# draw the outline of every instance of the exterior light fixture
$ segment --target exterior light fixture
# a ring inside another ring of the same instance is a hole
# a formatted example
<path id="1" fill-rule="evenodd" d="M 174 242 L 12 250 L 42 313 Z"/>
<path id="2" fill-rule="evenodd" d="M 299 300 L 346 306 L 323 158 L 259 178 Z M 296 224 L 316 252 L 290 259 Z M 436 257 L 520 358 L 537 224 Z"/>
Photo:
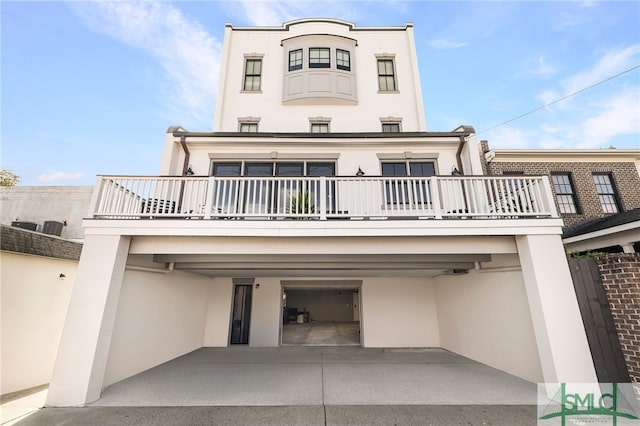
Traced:
<path id="1" fill-rule="evenodd" d="M 188 176 L 193 176 L 195 174 L 190 165 L 186 171 L 185 170 L 185 175 Z"/>
<path id="2" fill-rule="evenodd" d="M 362 170 L 360 166 L 359 166 L 357 171 L 356 176 L 360 176 L 359 177 L 366 175 L 365 174 Z"/>
<path id="3" fill-rule="evenodd" d="M 460 176 L 461 174 L 461 172 L 457 169 L 458 168 L 454 166 L 452 171 L 451 174 L 451 175 L 456 176 Z"/>

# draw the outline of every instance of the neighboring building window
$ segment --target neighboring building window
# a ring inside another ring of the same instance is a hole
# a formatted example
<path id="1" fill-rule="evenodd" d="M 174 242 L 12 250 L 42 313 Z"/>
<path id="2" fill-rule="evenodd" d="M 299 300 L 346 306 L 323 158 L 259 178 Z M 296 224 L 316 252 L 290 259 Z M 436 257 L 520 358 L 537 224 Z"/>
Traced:
<path id="1" fill-rule="evenodd" d="M 242 133 L 254 133 L 258 132 L 258 123 L 250 122 L 248 123 L 240 123 L 239 130 Z"/>
<path id="2" fill-rule="evenodd" d="M 248 91 L 261 91 L 261 69 L 262 59 L 246 59 L 245 70 L 245 76 L 244 81 L 243 90 Z"/>
<path id="3" fill-rule="evenodd" d="M 560 213 L 565 214 L 574 214 L 578 213 L 575 191 L 570 174 L 566 173 L 555 173 L 551 175 L 552 181 L 557 198 Z"/>
<path id="4" fill-rule="evenodd" d="M 502 174 L 504 176 L 520 176 L 524 175 L 524 172 L 522 171 L 503 171 Z"/>
<path id="5" fill-rule="evenodd" d="M 400 123 L 382 123 L 382 132 L 387 133 L 396 133 L 400 132 Z"/>
<path id="6" fill-rule="evenodd" d="M 603 174 L 593 174 L 594 181 L 599 197 L 603 212 L 608 213 L 617 213 L 619 210 L 618 196 L 610 174 L 605 173 Z"/>
<path id="7" fill-rule="evenodd" d="M 302 49 L 298 49 L 289 52 L 289 71 L 292 71 L 302 69 L 303 61 L 303 51 Z"/>
<path id="8" fill-rule="evenodd" d="M 330 48 L 309 48 L 309 68 L 330 68 Z"/>
<path id="9" fill-rule="evenodd" d="M 329 133 L 329 123 L 311 123 L 311 133 Z"/>
<path id="10" fill-rule="evenodd" d="M 337 49 L 336 52 L 336 63 L 337 69 L 348 71 L 350 71 L 350 52 L 345 50 Z"/>
<path id="11" fill-rule="evenodd" d="M 378 65 L 378 69 L 379 91 L 396 91 L 396 85 L 393 59 L 378 59 L 377 63 Z"/>

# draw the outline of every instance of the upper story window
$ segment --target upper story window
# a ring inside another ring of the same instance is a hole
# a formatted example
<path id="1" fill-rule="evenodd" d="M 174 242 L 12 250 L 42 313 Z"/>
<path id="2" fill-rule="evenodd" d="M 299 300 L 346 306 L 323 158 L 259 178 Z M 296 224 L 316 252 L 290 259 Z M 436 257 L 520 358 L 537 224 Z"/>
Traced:
<path id="1" fill-rule="evenodd" d="M 289 65 L 288 70 L 291 71 L 302 69 L 303 63 L 303 50 L 301 49 L 297 49 L 289 52 Z"/>
<path id="2" fill-rule="evenodd" d="M 619 205 L 618 195 L 610 173 L 594 173 L 593 178 L 596 189 L 599 196 L 601 206 L 604 213 L 616 213 L 620 210 Z"/>
<path id="3" fill-rule="evenodd" d="M 258 132 L 258 123 L 244 122 L 246 123 L 240 123 L 239 127 L 239 131 L 242 133 L 254 133 Z"/>
<path id="4" fill-rule="evenodd" d="M 382 132 L 387 133 L 396 133 L 400 132 L 400 123 L 383 123 L 382 126 Z"/>
<path id="5" fill-rule="evenodd" d="M 350 52 L 345 50 L 340 49 L 336 49 L 336 63 L 337 69 L 348 71 L 352 70 L 351 69 L 350 56 Z"/>
<path id="6" fill-rule="evenodd" d="M 245 61 L 245 71 L 243 89 L 245 91 L 252 91 L 256 92 L 261 90 L 261 82 L 262 60 L 261 58 L 247 58 Z"/>
<path id="7" fill-rule="evenodd" d="M 309 48 L 309 68 L 330 68 L 330 48 Z"/>
<path id="8" fill-rule="evenodd" d="M 396 91 L 397 89 L 394 67 L 394 60 L 391 58 L 387 58 L 383 59 L 378 59 L 377 64 L 378 69 L 378 73 L 379 91 Z"/>
<path id="9" fill-rule="evenodd" d="M 311 133 L 329 133 L 329 123 L 311 123 Z"/>
<path id="10" fill-rule="evenodd" d="M 552 181 L 556 195 L 559 209 L 561 214 L 574 214 L 578 213 L 577 203 L 575 191 L 570 173 L 553 173 L 551 176 Z"/>

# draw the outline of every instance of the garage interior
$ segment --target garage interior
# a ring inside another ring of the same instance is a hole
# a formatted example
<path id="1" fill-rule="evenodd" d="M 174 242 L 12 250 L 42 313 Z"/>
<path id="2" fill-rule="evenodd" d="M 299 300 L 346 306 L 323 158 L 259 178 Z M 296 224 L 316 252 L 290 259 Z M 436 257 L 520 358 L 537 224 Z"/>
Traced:
<path id="1" fill-rule="evenodd" d="M 318 282 L 311 286 L 283 282 L 283 304 L 281 345 L 317 346 L 360 346 L 360 291 L 358 287 L 361 283 L 357 281 L 358 285 L 344 283 Z"/>

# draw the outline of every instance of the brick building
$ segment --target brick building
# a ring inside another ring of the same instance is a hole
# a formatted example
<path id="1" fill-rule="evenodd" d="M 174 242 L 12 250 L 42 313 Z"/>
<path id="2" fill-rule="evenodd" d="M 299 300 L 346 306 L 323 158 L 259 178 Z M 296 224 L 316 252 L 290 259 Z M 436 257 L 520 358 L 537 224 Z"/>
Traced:
<path id="1" fill-rule="evenodd" d="M 487 141 L 482 141 L 479 146 L 483 172 L 488 175 L 545 175 L 549 177 L 557 208 L 564 222 L 564 236 L 568 251 L 580 251 L 596 249 L 607 251 L 624 251 L 629 252 L 636 251 L 640 240 L 640 155 L 640 149 L 608 149 L 586 150 L 575 149 L 557 150 L 531 149 L 490 149 Z M 585 244 L 586 235 L 591 242 Z M 608 234 L 607 238 L 602 238 L 604 234 Z M 624 230 L 624 236 L 619 233 Z"/>

